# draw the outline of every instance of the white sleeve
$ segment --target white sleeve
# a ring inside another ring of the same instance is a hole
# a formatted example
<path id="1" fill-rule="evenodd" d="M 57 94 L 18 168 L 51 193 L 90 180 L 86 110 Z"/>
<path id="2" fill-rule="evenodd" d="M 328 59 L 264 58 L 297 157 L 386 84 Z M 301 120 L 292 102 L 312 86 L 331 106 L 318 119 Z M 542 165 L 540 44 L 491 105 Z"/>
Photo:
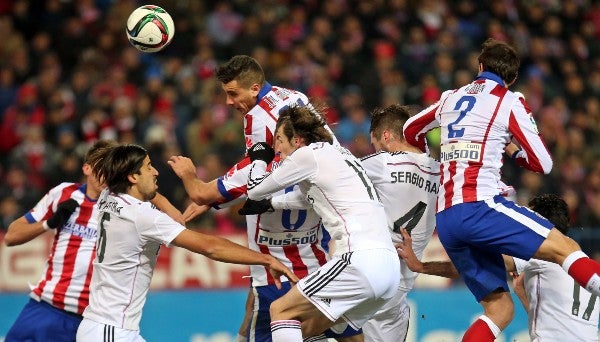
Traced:
<path id="1" fill-rule="evenodd" d="M 293 191 L 273 197 L 271 200 L 271 204 L 273 208 L 279 210 L 289 209 L 300 210 L 305 209 L 312 208 L 312 205 L 306 200 L 305 196 L 296 186 Z"/>
<path id="2" fill-rule="evenodd" d="M 515 268 L 517 273 L 520 274 L 522 274 L 527 266 L 528 266 L 529 262 L 525 260 L 519 258 L 513 257 L 513 260 L 515 264 Z"/>
<path id="3" fill-rule="evenodd" d="M 140 234 L 148 239 L 156 241 L 170 247 L 171 242 L 186 228 L 164 213 L 155 208 L 148 202 L 142 204 L 142 208 L 140 208 L 140 215 L 138 216 L 139 220 L 137 227 Z"/>
<path id="4" fill-rule="evenodd" d="M 253 162 L 248 176 L 247 197 L 254 200 L 260 200 L 268 197 L 273 193 L 310 178 L 316 171 L 316 161 L 314 155 L 308 147 L 305 146 L 298 149 L 284 160 L 281 165 L 270 173 L 266 172 L 267 164 L 263 161 L 257 160 Z"/>

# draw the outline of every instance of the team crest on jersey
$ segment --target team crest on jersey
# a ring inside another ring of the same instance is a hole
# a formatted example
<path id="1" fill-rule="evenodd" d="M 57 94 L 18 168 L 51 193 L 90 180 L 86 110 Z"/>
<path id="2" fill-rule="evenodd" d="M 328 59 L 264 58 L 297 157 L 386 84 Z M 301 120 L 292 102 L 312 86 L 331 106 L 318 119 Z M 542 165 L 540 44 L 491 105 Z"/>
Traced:
<path id="1" fill-rule="evenodd" d="M 536 123 L 534 119 L 532 114 L 530 112 L 529 117 L 531 122 L 533 126 L 534 130 L 536 134 L 539 134 L 539 131 Z"/>

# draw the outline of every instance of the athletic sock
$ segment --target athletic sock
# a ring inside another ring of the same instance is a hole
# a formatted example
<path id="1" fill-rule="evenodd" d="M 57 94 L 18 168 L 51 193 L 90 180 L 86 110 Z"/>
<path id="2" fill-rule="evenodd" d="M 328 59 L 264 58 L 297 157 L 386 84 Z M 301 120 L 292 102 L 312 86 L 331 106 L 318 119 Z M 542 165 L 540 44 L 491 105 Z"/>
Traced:
<path id="1" fill-rule="evenodd" d="M 273 342 L 302 342 L 301 322 L 297 320 L 277 320 L 270 323 L 272 338 Z"/>
<path id="2" fill-rule="evenodd" d="M 577 251 L 570 254 L 565 260 L 562 265 L 563 269 L 579 284 L 594 295 L 600 296 L 600 264 L 589 258 L 586 254 L 581 251 Z"/>
<path id="3" fill-rule="evenodd" d="M 469 327 L 463 336 L 462 342 L 493 342 L 498 334 L 499 335 L 501 331 L 499 327 L 495 324 L 486 316 L 482 315 Z"/>

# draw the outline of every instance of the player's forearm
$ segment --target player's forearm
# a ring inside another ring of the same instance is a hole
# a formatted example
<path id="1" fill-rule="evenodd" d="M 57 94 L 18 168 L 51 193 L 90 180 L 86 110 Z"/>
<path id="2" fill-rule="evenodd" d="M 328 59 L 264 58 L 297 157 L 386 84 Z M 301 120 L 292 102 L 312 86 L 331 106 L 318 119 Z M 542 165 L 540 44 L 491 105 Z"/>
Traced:
<path id="1" fill-rule="evenodd" d="M 219 200 L 223 199 L 219 192 L 217 187 L 216 180 L 209 183 L 204 182 L 194 177 L 189 177 L 182 180 L 186 191 L 191 200 L 200 205 L 208 205 Z"/>
<path id="2" fill-rule="evenodd" d="M 32 240 L 45 232 L 43 225 L 43 221 L 31 223 L 28 223 L 24 217 L 21 217 L 10 224 L 7 232 L 4 238 L 4 243 L 8 246 L 14 246 L 23 244 Z"/>
<path id="3" fill-rule="evenodd" d="M 257 265 L 268 266 L 271 262 L 271 256 L 256 252 L 248 248 L 221 237 L 213 237 L 214 240 L 206 251 L 205 255 L 214 260 L 229 263 L 251 265 Z"/>
<path id="4" fill-rule="evenodd" d="M 422 263 L 421 271 L 420 273 L 439 276 L 454 279 L 459 278 L 460 275 L 454 266 L 451 261 L 434 261 L 432 262 L 426 262 Z"/>
<path id="5" fill-rule="evenodd" d="M 168 199 L 159 193 L 157 193 L 155 197 L 151 200 L 152 204 L 176 221 L 183 225 L 186 223 L 181 212 L 176 207 L 172 205 Z"/>

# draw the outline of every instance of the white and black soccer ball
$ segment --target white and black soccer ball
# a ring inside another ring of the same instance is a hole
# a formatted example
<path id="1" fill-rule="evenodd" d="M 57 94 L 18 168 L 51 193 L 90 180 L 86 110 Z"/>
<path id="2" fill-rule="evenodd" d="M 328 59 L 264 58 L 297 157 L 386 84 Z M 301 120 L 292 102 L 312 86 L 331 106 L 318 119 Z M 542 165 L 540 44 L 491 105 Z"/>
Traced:
<path id="1" fill-rule="evenodd" d="M 161 50 L 169 44 L 174 36 L 175 30 L 175 26 L 172 17 L 161 7 L 153 5 L 145 5 L 136 9 L 129 15 L 126 26 L 126 32 L 129 42 L 137 49 L 144 52 L 156 52 Z"/>

